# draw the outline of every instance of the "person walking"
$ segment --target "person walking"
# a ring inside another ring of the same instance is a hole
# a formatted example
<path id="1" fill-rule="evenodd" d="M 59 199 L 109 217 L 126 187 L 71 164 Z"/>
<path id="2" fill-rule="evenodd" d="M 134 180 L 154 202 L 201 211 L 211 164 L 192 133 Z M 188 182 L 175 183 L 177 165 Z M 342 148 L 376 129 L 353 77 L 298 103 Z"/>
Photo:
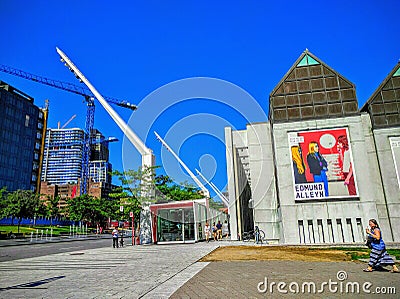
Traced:
<path id="1" fill-rule="evenodd" d="M 217 236 L 217 228 L 215 222 L 213 222 L 212 231 L 214 241 L 218 241 Z"/>
<path id="2" fill-rule="evenodd" d="M 390 272 L 394 273 L 398 273 L 399 271 L 393 260 L 386 251 L 385 244 L 382 237 L 381 231 L 376 220 L 371 218 L 369 221 L 369 228 L 366 229 L 366 232 L 371 242 L 372 249 L 371 250 L 369 263 L 367 268 L 362 270 L 365 272 L 371 272 L 383 266 L 392 265 L 392 269 Z"/>
<path id="3" fill-rule="evenodd" d="M 222 227 L 222 231 L 223 237 L 224 235 L 226 239 L 228 238 L 229 234 L 229 229 L 228 225 L 227 220 L 225 220 Z"/>
<path id="4" fill-rule="evenodd" d="M 209 242 L 210 232 L 210 226 L 208 222 L 206 222 L 205 225 L 204 230 L 206 242 Z"/>
<path id="5" fill-rule="evenodd" d="M 118 229 L 119 228 L 115 227 L 112 232 L 113 246 L 113 248 L 117 247 L 117 248 L 119 247 L 118 240 L 119 234 Z"/>
<path id="6" fill-rule="evenodd" d="M 222 225 L 220 221 L 218 221 L 217 225 L 216 223 L 217 233 L 217 240 L 222 240 Z"/>

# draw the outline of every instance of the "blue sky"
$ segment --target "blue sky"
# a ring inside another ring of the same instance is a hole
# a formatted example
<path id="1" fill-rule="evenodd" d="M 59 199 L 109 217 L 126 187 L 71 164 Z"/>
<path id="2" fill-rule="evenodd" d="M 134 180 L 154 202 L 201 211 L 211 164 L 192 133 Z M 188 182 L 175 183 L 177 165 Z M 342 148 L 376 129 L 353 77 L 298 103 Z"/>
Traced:
<path id="1" fill-rule="evenodd" d="M 114 3 L 107 1 L 0 1 L 0 23 L 2 30 L 2 41 L 0 49 L 0 63 L 35 74 L 80 85 L 73 75 L 60 62 L 54 47 L 60 47 L 74 62 L 101 94 L 137 104 L 140 109 L 133 113 L 118 107 L 114 108 L 153 151 L 158 165 L 164 165 L 166 172 L 178 182 L 191 179 L 179 169 L 171 156 L 163 150 L 151 132 L 155 130 L 165 139 L 192 171 L 197 167 L 222 190 L 227 184 L 224 139 L 224 126 L 228 125 L 236 129 L 244 129 L 247 122 L 266 121 L 269 94 L 306 48 L 320 59 L 356 85 L 358 102 L 361 107 L 400 59 L 400 43 L 398 25 L 399 1 L 262 1 L 121 1 Z M 50 100 L 49 127 L 56 128 L 59 121 L 63 124 L 73 115 L 78 114 L 68 127 L 84 127 L 86 110 L 82 97 L 0 72 L 0 79 L 34 97 L 36 105 L 43 106 L 45 98 Z M 111 160 L 115 169 L 136 168 L 140 165 L 140 155 L 123 140 L 123 134 L 101 106 L 96 104 L 95 126 L 105 135 L 118 137 L 120 142 L 110 144 Z M 182 88 L 190 89 L 187 94 L 179 95 Z M 209 81 L 194 79 L 198 77 L 216 79 Z M 180 96 L 187 97 L 174 102 Z M 235 95 L 223 97 L 231 92 Z"/>

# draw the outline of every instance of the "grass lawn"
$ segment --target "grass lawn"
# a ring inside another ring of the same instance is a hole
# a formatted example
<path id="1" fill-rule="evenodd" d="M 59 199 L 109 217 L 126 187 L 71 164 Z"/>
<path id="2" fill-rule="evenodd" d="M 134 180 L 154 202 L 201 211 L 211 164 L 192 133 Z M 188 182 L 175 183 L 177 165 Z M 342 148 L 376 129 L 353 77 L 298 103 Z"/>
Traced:
<path id="1" fill-rule="evenodd" d="M 370 249 L 358 248 L 352 249 L 348 248 L 346 249 L 342 249 L 346 251 L 346 254 L 348 254 L 351 256 L 352 260 L 367 259 L 369 259 L 369 255 Z M 396 257 L 396 260 L 400 260 L 400 249 L 387 249 L 388 254 L 392 256 Z"/>
<path id="2" fill-rule="evenodd" d="M 23 233 L 27 236 L 31 234 L 33 232 L 35 235 L 38 230 L 38 234 L 41 234 L 42 229 L 43 230 L 43 234 L 45 234 L 47 228 L 47 233 L 50 234 L 51 230 L 52 227 L 53 231 L 53 236 L 57 236 L 61 233 L 65 234 L 69 234 L 70 230 L 70 226 L 59 227 L 55 226 L 49 227 L 51 226 L 20 226 L 20 227 L 19 233 Z M 2 234 L 9 233 L 11 230 L 13 234 L 18 233 L 18 227 L 19 226 L 16 225 L 12 226 L 0 226 L 0 230 Z M 89 227 L 88 230 L 89 232 Z"/>

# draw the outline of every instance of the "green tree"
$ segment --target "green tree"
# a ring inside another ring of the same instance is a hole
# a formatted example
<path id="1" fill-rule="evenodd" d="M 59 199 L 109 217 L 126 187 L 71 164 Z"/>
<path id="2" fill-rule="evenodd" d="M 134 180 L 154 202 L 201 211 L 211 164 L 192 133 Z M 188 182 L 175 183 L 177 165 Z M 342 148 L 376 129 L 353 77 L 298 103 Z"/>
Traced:
<path id="1" fill-rule="evenodd" d="M 102 209 L 101 200 L 87 194 L 83 194 L 83 195 L 72 198 L 67 200 L 68 212 L 68 216 L 71 220 L 76 221 L 82 221 L 89 222 L 92 224 L 99 222 L 102 217 Z"/>
<path id="2" fill-rule="evenodd" d="M 46 216 L 50 217 L 50 225 L 52 225 L 52 218 L 58 216 L 60 213 L 61 212 L 59 206 L 60 197 L 58 196 L 55 197 L 51 196 L 46 196 L 46 198 L 44 201 L 44 203 L 46 207 Z"/>
<path id="3" fill-rule="evenodd" d="M 219 210 L 221 208 L 225 208 L 224 204 L 220 201 L 216 201 L 212 198 L 210 198 L 209 203 L 209 207 L 215 209 L 215 210 Z"/>
<path id="4" fill-rule="evenodd" d="M 20 229 L 20 224 L 23 218 L 33 218 L 39 215 L 43 215 L 45 208 L 42 202 L 39 197 L 39 195 L 30 190 L 19 190 L 9 193 L 8 193 L 5 201 L 6 205 L 2 211 L 2 216 L 12 216 L 12 224 L 15 217 L 18 219 L 18 233 Z"/>
<path id="5" fill-rule="evenodd" d="M 166 175 L 158 175 L 155 179 L 156 194 L 161 194 L 164 196 L 159 196 L 158 201 L 178 201 L 198 199 L 205 197 L 200 192 L 198 188 L 186 182 L 179 184 L 174 183 L 173 179 Z"/>
<path id="6" fill-rule="evenodd" d="M 121 172 L 117 170 L 113 171 L 112 175 L 117 177 L 121 184 L 121 186 L 113 191 L 109 196 L 119 203 L 114 219 L 129 219 L 129 213 L 133 212 L 136 223 L 139 220 L 142 204 L 144 204 L 155 201 L 154 188 L 155 169 L 159 167 L 139 167 L 138 170 L 128 170 Z M 123 206 L 124 208 L 123 212 L 119 212 L 119 206 Z"/>
<path id="7" fill-rule="evenodd" d="M 113 218 L 119 208 L 119 204 L 114 200 L 107 199 L 101 198 L 96 198 L 90 195 L 84 194 L 85 195 L 78 196 L 72 199 L 67 199 L 67 208 L 66 212 L 69 218 L 74 221 L 82 221 L 89 222 L 93 226 L 99 224 L 103 226 L 106 222 L 108 217 Z"/>
<path id="8" fill-rule="evenodd" d="M 3 215 L 7 205 L 7 200 L 6 191 L 7 193 L 6 187 L 2 187 L 4 188 L 0 189 L 0 218 L 6 217 L 6 215 Z"/>

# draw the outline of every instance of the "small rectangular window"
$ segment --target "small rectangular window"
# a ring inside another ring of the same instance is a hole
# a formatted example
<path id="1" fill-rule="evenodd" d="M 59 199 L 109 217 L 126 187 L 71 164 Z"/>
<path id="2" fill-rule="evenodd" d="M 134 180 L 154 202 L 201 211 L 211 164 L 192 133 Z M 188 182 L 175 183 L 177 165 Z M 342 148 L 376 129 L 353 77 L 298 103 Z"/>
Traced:
<path id="1" fill-rule="evenodd" d="M 310 243 L 315 243 L 315 238 L 313 226 L 313 222 L 312 220 L 308 220 L 308 234 Z"/>
<path id="2" fill-rule="evenodd" d="M 300 243 L 305 243 L 305 236 L 304 229 L 303 220 L 298 220 L 298 227 L 299 237 Z"/>
<path id="3" fill-rule="evenodd" d="M 329 242 L 331 243 L 335 243 L 335 240 L 333 230 L 332 221 L 331 219 L 327 219 L 328 232 Z"/>
<path id="4" fill-rule="evenodd" d="M 28 127 L 29 125 L 30 116 L 27 114 L 25 120 L 25 127 Z"/>
<path id="5" fill-rule="evenodd" d="M 357 236 L 358 241 L 363 241 L 364 239 L 364 230 L 362 224 L 361 218 L 356 218 L 356 222 L 358 234 L 358 238 Z"/>
<path id="6" fill-rule="evenodd" d="M 354 232 L 353 230 L 351 218 L 347 218 L 346 221 L 348 233 L 349 233 L 351 238 L 352 242 L 355 242 L 354 236 Z"/>
<path id="7" fill-rule="evenodd" d="M 336 219 L 337 227 L 338 238 L 343 244 L 345 241 L 343 232 L 343 228 L 341 219 Z"/>
<path id="8" fill-rule="evenodd" d="M 317 219 L 318 232 L 319 240 L 320 243 L 325 243 L 324 231 L 322 219 Z"/>

